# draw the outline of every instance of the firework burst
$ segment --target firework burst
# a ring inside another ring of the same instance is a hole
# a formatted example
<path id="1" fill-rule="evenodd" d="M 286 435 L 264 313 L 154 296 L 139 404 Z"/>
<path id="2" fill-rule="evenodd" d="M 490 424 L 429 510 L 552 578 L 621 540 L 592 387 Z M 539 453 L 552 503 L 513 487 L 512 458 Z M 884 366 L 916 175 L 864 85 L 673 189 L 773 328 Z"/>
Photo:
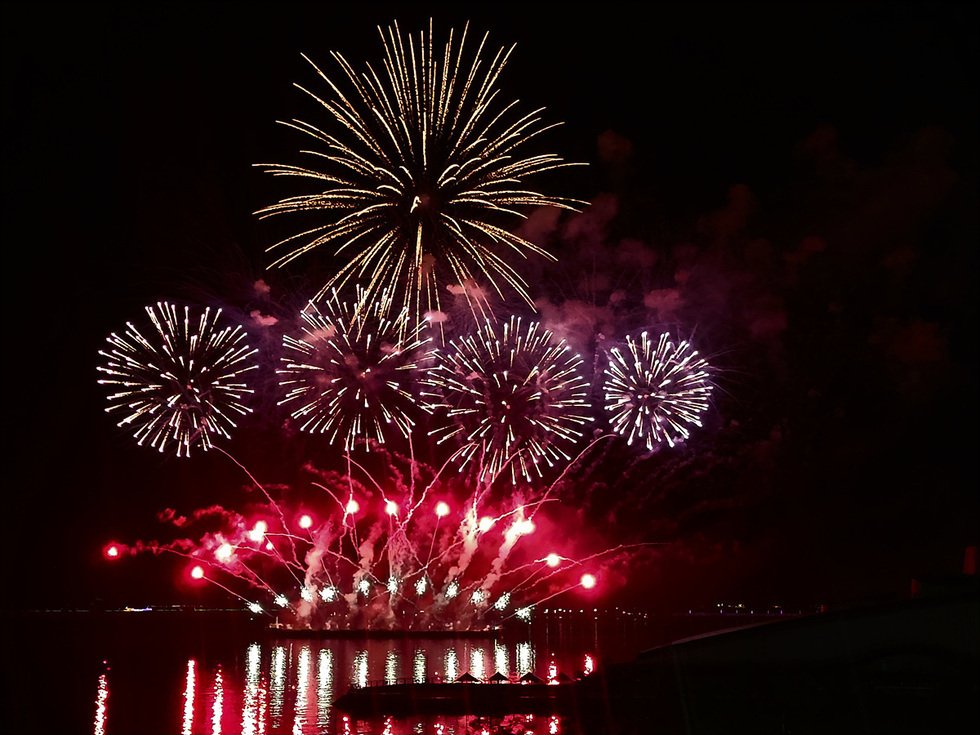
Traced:
<path id="1" fill-rule="evenodd" d="M 208 450 L 215 436 L 230 437 L 229 431 L 236 426 L 233 417 L 246 415 L 251 410 L 243 404 L 244 397 L 252 392 L 243 381 L 243 374 L 257 367 L 246 362 L 257 351 L 248 347 L 244 330 L 240 325 L 219 327 L 220 310 L 205 309 L 199 318 L 192 318 L 190 308 L 160 302 L 145 308 L 154 329 L 145 336 L 130 322 L 121 336 L 113 332 L 107 339 L 110 349 L 98 353 L 107 360 L 98 370 L 108 376 L 98 381 L 116 391 L 109 395 L 107 411 L 126 414 L 118 425 L 135 427 L 134 436 L 140 445 L 146 443 L 162 452 L 175 444 L 177 456 L 188 456 L 192 445 Z"/>
<path id="2" fill-rule="evenodd" d="M 309 493 L 297 504 L 265 494 L 269 503 L 252 503 L 244 514 L 214 504 L 184 516 L 168 509 L 159 519 L 177 529 L 180 537 L 170 541 L 138 541 L 131 545 L 113 542 L 104 548 L 110 562 L 141 553 L 171 553 L 186 560 L 181 573 L 212 584 L 239 600 L 252 612 L 272 614 L 297 628 L 330 629 L 370 628 L 427 630 L 476 629 L 501 623 L 520 607 L 527 616 L 535 605 L 582 585 L 582 571 L 598 571 L 634 547 L 619 546 L 575 559 L 555 551 L 531 519 L 543 508 L 543 502 L 515 496 L 491 504 L 467 493 L 465 480 L 457 476 L 441 479 L 428 467 L 409 461 L 414 471 L 420 471 L 428 481 L 422 493 L 399 483 L 382 483 L 366 475 L 366 484 L 338 473 L 316 471 L 315 493 Z M 403 469 L 408 459 L 391 454 L 386 458 Z M 566 537 L 558 542 L 562 547 L 575 546 Z"/>
<path id="3" fill-rule="evenodd" d="M 521 319 L 513 317 L 499 330 L 487 322 L 475 335 L 450 344 L 447 351 L 440 353 L 426 383 L 439 389 L 442 403 L 449 407 L 450 424 L 433 431 L 441 443 L 453 437 L 459 438 L 463 444 L 454 456 L 464 465 L 475 459 L 480 460 L 480 481 L 491 481 L 508 466 L 512 481 L 542 476 L 542 463 L 549 466 L 570 459 L 563 447 L 572 444 L 582 436 L 581 429 L 592 420 L 588 413 L 588 385 L 579 373 L 582 358 L 572 353 L 564 341 L 555 343 L 551 333 L 533 322 L 523 324 Z"/>
<path id="4" fill-rule="evenodd" d="M 402 310 L 396 319 L 385 318 L 380 301 L 365 309 L 363 298 L 354 303 L 341 302 L 335 291 L 323 304 L 323 311 L 313 302 L 300 314 L 304 324 L 301 337 L 285 336 L 283 366 L 279 371 L 280 383 L 288 392 L 279 405 L 289 404 L 293 418 L 301 422 L 301 430 L 329 435 L 331 441 L 341 438 L 348 452 L 359 439 L 375 439 L 383 444 L 386 431 L 392 427 L 408 438 L 415 424 L 414 416 L 428 408 L 413 395 L 414 375 L 418 367 L 416 360 L 428 340 L 421 336 L 424 323 L 409 329 L 407 311 Z"/>
<path id="5" fill-rule="evenodd" d="M 311 213 L 320 219 L 313 226 L 272 246 L 286 250 L 272 265 L 281 266 L 320 246 L 331 246 L 345 262 L 319 293 L 354 282 L 363 282 L 368 301 L 381 301 L 383 314 L 405 308 L 417 322 L 425 310 L 441 310 L 440 288 L 486 281 L 500 296 L 505 283 L 531 304 L 524 282 L 506 258 L 550 254 L 504 228 L 527 207 L 546 205 L 573 210 L 578 202 L 546 196 L 525 186 L 524 178 L 569 164 L 552 154 L 524 156 L 522 145 L 551 127 L 541 124 L 540 109 L 522 116 L 514 112 L 515 103 L 498 103 L 497 81 L 514 47 L 484 57 L 487 37 L 476 43 L 451 31 L 442 51 L 435 47 L 431 24 L 428 32 L 402 38 L 396 24 L 381 33 L 385 54 L 380 71 L 370 65 L 360 74 L 337 52 L 331 54 L 339 66 L 341 83 L 335 83 L 310 61 L 333 95 L 326 99 L 302 89 L 325 108 L 338 136 L 299 120 L 284 124 L 314 138 L 318 148 L 305 152 L 315 157 L 317 167 L 259 163 L 274 175 L 310 179 L 319 191 L 283 199 L 257 213 L 263 217 L 281 214 Z"/>
<path id="6" fill-rule="evenodd" d="M 612 415 L 612 428 L 631 444 L 635 441 L 645 442 L 648 451 L 664 441 L 671 446 L 688 438 L 690 425 L 701 427 L 700 414 L 706 410 L 712 386 L 709 379 L 707 362 L 697 354 L 686 340 L 674 345 L 664 332 L 655 344 L 644 331 L 637 342 L 626 336 L 628 355 L 613 347 L 605 381 L 605 407 Z"/>

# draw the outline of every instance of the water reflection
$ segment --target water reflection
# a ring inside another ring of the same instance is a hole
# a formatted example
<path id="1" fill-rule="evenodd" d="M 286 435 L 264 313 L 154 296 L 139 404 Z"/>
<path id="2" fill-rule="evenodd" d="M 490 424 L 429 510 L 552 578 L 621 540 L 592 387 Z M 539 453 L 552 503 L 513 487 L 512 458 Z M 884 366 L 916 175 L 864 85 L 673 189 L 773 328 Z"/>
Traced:
<path id="1" fill-rule="evenodd" d="M 414 683 L 425 683 L 427 675 L 425 652 L 420 649 L 416 649 L 413 658 L 413 679 Z"/>
<path id="2" fill-rule="evenodd" d="M 298 659 L 294 724 L 293 725 L 293 735 L 301 735 L 306 732 L 308 692 L 310 685 L 311 652 L 308 642 L 300 650 Z"/>
<path id="3" fill-rule="evenodd" d="M 385 684 L 392 685 L 398 683 L 399 675 L 399 655 L 393 650 L 389 650 L 386 657 L 385 664 Z"/>
<path id="4" fill-rule="evenodd" d="M 248 647 L 246 662 L 246 668 L 245 691 L 243 699 L 242 724 L 242 735 L 258 735 L 261 722 L 264 722 L 264 708 L 265 692 L 261 685 L 260 675 L 261 665 L 261 645 L 254 643 Z"/>
<path id="5" fill-rule="evenodd" d="M 282 646 L 275 646 L 272 651 L 271 668 L 271 694 L 270 713 L 272 717 L 272 727 L 277 730 L 281 724 L 284 703 L 286 668 L 286 649 Z"/>
<path id="6" fill-rule="evenodd" d="M 99 676 L 97 691 L 96 702 L 96 709 L 94 725 L 94 731 L 95 735 L 104 735 L 106 723 L 107 705 L 107 701 L 109 692 L 107 674 L 104 673 Z"/>
<path id="7" fill-rule="evenodd" d="M 329 648 L 321 648 L 319 652 L 317 704 L 317 728 L 321 731 L 326 731 L 330 724 L 330 705 L 335 697 L 334 688 L 333 651 Z"/>
<path id="8" fill-rule="evenodd" d="M 453 681 L 460 675 L 458 663 L 458 657 L 455 649 L 449 648 L 445 654 L 445 679 L 448 681 Z M 438 672 L 436 672 L 436 676 L 438 676 Z"/>
<path id="9" fill-rule="evenodd" d="M 212 710 L 212 735 L 221 735 L 222 731 L 222 721 L 224 692 L 222 672 L 219 665 L 215 673 Z"/>
<path id="10" fill-rule="evenodd" d="M 196 663 L 195 659 L 188 659 L 186 668 L 183 709 L 182 735 L 191 735 L 193 724 L 194 714 Z"/>
<path id="11" fill-rule="evenodd" d="M 534 649 L 529 642 L 517 643 L 517 675 L 521 677 L 529 673 L 533 673 L 534 663 Z"/>
<path id="12" fill-rule="evenodd" d="M 495 640 L 494 647 L 494 671 L 507 675 L 510 671 L 510 657 L 507 647 L 503 645 L 499 642 Z"/>
<path id="13" fill-rule="evenodd" d="M 367 686 L 369 682 L 368 673 L 368 654 L 366 650 L 359 650 L 355 655 L 352 667 L 352 673 L 350 681 L 361 687 Z"/>
<path id="14" fill-rule="evenodd" d="M 351 686 L 454 680 L 466 674 L 486 682 L 499 673 L 513 680 L 535 671 L 537 655 L 531 641 L 506 642 L 474 639 L 384 639 L 361 641 L 319 639 L 255 641 L 212 661 L 189 657 L 183 667 L 181 710 L 173 711 L 171 722 L 184 735 L 237 732 L 249 735 L 292 733 L 389 733 L 393 735 L 439 732 L 454 735 L 487 731 L 487 721 L 472 718 L 433 716 L 409 719 L 385 717 L 370 722 L 353 720 L 332 709 L 332 702 Z M 553 679 L 561 672 L 591 667 L 592 653 L 577 651 L 557 660 L 543 652 L 550 665 L 536 674 Z M 104 673 L 98 678 L 94 732 L 98 735 L 113 735 L 108 713 L 109 676 Z M 556 733 L 567 731 L 560 718 L 537 718 L 513 715 L 506 721 L 530 733 Z"/>

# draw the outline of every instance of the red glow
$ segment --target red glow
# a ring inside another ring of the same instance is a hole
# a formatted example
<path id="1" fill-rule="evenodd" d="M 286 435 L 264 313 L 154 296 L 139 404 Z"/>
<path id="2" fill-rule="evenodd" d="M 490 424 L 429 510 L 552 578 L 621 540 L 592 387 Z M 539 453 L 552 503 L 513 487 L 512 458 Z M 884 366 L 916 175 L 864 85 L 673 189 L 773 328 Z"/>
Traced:
<path id="1" fill-rule="evenodd" d="M 263 540 L 264 536 L 268 529 L 267 523 L 263 521 L 257 521 L 252 531 L 249 532 L 249 539 L 257 543 L 261 542 Z"/>
<path id="2" fill-rule="evenodd" d="M 397 504 L 390 500 L 386 501 L 385 509 L 386 513 L 390 515 L 396 515 L 399 509 Z"/>
<path id="3" fill-rule="evenodd" d="M 351 498 L 348 502 L 346 506 L 346 514 L 351 515 L 356 514 L 359 510 L 359 504 L 355 499 Z"/>
<path id="4" fill-rule="evenodd" d="M 449 514 L 450 509 L 447 503 L 440 501 L 436 506 L 435 511 L 436 515 L 441 518 Z"/>
<path id="5" fill-rule="evenodd" d="M 581 586 L 586 589 L 590 589 L 594 588 L 597 582 L 596 577 L 590 574 L 584 574 L 581 578 Z"/>
<path id="6" fill-rule="evenodd" d="M 307 514 L 302 515 L 298 522 L 299 526 L 303 529 L 309 529 L 313 524 L 313 519 Z"/>
<path id="7" fill-rule="evenodd" d="M 196 566 L 191 569 L 190 576 L 194 579 L 200 579 L 204 578 L 204 569 L 200 566 Z"/>
<path id="8" fill-rule="evenodd" d="M 119 546 L 114 543 L 110 543 L 103 548 L 103 553 L 106 559 L 113 560 L 118 559 L 121 555 Z"/>
<path id="9" fill-rule="evenodd" d="M 558 554 L 554 553 L 549 553 L 545 559 L 548 566 L 553 568 L 558 566 L 561 562 L 561 558 Z"/>

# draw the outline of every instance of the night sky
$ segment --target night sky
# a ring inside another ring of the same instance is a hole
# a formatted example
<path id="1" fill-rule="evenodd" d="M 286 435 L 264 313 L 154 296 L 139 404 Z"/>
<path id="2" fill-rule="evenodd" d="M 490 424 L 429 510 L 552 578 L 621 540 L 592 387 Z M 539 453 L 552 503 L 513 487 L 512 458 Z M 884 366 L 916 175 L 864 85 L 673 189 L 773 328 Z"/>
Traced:
<path id="1" fill-rule="evenodd" d="M 322 90 L 301 52 L 330 69 L 329 50 L 340 50 L 357 68 L 380 57 L 379 23 L 417 32 L 433 17 L 438 37 L 467 20 L 495 46 L 518 44 L 500 83 L 503 95 L 564 125 L 546 136 L 545 149 L 590 166 L 537 181 L 547 193 L 590 201 L 580 215 L 532 216 L 522 232 L 556 252 L 558 266 L 533 262 L 523 269 L 547 325 L 584 350 L 642 327 L 675 329 L 690 336 L 716 369 L 713 405 L 703 428 L 681 447 L 649 455 L 614 444 L 564 487 L 566 532 L 584 522 L 599 537 L 659 542 L 612 601 L 679 608 L 724 600 L 805 605 L 905 593 L 913 576 L 959 574 L 965 546 L 977 543 L 977 144 L 976 23 L 964 5 L 879 3 L 809 4 L 551 4 L 531 12 L 509 4 L 336 4 L 52 5 L 33 3 L 8 8 L 4 32 L 4 281 L 6 408 L 5 607 L 195 601 L 163 561 L 139 558 L 111 568 L 100 557 L 105 542 L 164 536 L 156 512 L 233 501 L 244 479 L 216 453 L 183 461 L 137 447 L 106 413 L 96 368 L 105 337 L 157 300 L 172 299 L 282 317 L 311 293 L 302 268 L 268 273 L 265 251 L 281 231 L 251 214 L 288 193 L 253 163 L 295 162 L 302 139 L 274 122 L 294 117 L 323 122 L 294 81 Z M 234 438 L 228 447 L 270 483 L 289 473 L 266 416 Z M 261 277 L 273 288 L 265 300 L 252 286 Z M 262 346 L 263 332 L 252 320 L 253 345 Z"/>

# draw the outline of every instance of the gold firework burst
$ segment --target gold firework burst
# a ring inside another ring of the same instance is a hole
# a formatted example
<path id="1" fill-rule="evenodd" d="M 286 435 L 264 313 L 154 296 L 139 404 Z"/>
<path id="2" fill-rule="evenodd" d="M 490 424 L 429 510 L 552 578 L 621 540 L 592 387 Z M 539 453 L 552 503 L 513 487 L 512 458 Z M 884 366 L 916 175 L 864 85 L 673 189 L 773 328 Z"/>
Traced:
<path id="1" fill-rule="evenodd" d="M 441 309 L 441 291 L 448 286 L 482 284 L 503 297 L 505 283 L 530 305 L 526 284 L 509 261 L 535 254 L 552 258 L 545 250 L 506 229 L 530 207 L 550 206 L 573 210 L 582 202 L 548 196 L 526 187 L 524 178 L 570 164 L 553 154 L 523 155 L 523 144 L 554 126 L 542 123 L 541 109 L 522 115 L 515 112 L 516 102 L 500 103 L 496 83 L 514 47 L 486 56 L 487 36 L 475 44 L 468 41 L 468 25 L 458 37 L 452 30 L 441 52 L 435 47 L 431 21 L 428 32 L 402 37 L 396 24 L 380 31 L 384 48 L 383 67 L 358 73 L 339 52 L 330 52 L 342 72 L 342 83 L 336 83 L 310 61 L 333 94 L 325 98 L 299 86 L 325 109 L 337 134 L 297 119 L 284 124 L 315 139 L 316 149 L 303 152 L 316 160 L 317 167 L 258 163 L 273 175 L 305 178 L 317 184 L 317 192 L 288 197 L 256 213 L 260 216 L 304 213 L 316 216 L 314 225 L 271 246 L 286 251 L 272 264 L 279 267 L 321 246 L 330 246 L 342 262 L 317 295 L 359 284 L 367 304 L 382 300 L 382 314 L 406 310 L 417 322 L 425 311 Z"/>

